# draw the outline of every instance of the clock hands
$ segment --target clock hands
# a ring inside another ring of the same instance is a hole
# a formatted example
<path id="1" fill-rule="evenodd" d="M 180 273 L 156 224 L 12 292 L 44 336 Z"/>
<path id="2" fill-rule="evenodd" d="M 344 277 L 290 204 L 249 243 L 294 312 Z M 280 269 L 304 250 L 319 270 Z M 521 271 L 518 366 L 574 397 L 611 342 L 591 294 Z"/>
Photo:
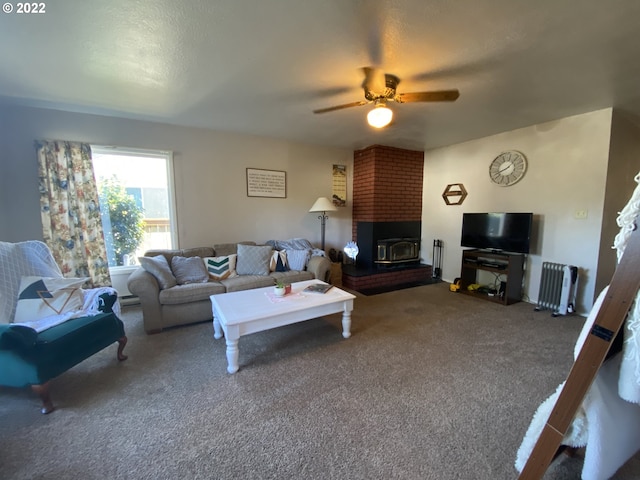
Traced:
<path id="1" fill-rule="evenodd" d="M 502 174 L 511 168 L 513 164 L 509 162 L 506 163 L 502 165 L 507 165 L 505 166 L 500 168 L 498 173 Z"/>

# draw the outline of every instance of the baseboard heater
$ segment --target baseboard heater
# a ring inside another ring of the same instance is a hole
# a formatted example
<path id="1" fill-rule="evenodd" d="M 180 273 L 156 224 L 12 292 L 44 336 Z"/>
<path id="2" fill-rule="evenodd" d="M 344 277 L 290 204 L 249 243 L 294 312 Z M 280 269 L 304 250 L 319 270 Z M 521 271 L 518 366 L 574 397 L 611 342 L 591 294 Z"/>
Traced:
<path id="1" fill-rule="evenodd" d="M 553 316 L 566 315 L 575 311 L 575 301 L 578 278 L 578 267 L 570 265 L 548 262 L 543 262 L 540 285 L 536 310 L 551 310 Z"/>
<path id="2" fill-rule="evenodd" d="M 138 296 L 130 295 L 126 296 L 123 296 L 119 298 L 119 299 L 121 306 L 127 306 L 136 305 L 140 304 L 140 300 Z"/>

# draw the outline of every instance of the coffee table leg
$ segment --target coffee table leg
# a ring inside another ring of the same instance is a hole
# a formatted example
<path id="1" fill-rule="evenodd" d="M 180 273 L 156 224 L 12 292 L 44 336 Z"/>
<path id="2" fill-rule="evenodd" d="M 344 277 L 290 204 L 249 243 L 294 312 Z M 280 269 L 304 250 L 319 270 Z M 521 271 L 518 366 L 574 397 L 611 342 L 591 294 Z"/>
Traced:
<path id="1" fill-rule="evenodd" d="M 351 335 L 350 329 L 351 325 L 351 310 L 348 309 L 346 305 L 345 306 L 345 310 L 344 308 L 342 319 L 343 333 L 343 337 L 348 339 Z"/>
<path id="2" fill-rule="evenodd" d="M 219 339 L 223 336 L 221 326 L 219 320 L 217 316 L 214 311 L 213 325 L 214 329 L 214 337 L 215 339 Z"/>
<path id="3" fill-rule="evenodd" d="M 228 367 L 227 369 L 228 373 L 233 374 L 237 372 L 239 368 L 238 363 L 239 352 L 238 345 L 238 339 L 229 339 L 227 336 L 226 343 L 227 348 L 226 352 L 228 363 Z"/>

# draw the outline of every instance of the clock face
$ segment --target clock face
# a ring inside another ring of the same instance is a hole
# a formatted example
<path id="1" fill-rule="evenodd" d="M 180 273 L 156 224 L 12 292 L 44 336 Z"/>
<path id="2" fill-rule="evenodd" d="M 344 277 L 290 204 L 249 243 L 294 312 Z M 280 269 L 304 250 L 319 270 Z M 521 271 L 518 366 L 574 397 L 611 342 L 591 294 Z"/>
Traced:
<path id="1" fill-rule="evenodd" d="M 499 154 L 491 163 L 489 169 L 490 180 L 501 186 L 509 186 L 515 184 L 524 177 L 527 169 L 527 161 L 524 155 L 517 151 L 509 151 Z"/>

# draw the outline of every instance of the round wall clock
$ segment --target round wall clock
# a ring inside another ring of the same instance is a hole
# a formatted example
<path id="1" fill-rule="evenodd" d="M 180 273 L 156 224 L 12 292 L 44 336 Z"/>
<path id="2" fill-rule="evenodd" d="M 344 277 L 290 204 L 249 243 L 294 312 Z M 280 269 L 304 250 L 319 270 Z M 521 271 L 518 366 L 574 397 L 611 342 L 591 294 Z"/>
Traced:
<path id="1" fill-rule="evenodd" d="M 523 178 L 527 169 L 527 161 L 525 156 L 520 152 L 512 150 L 499 154 L 491 163 L 489 169 L 489 174 L 491 181 L 500 186 L 512 186 Z"/>

